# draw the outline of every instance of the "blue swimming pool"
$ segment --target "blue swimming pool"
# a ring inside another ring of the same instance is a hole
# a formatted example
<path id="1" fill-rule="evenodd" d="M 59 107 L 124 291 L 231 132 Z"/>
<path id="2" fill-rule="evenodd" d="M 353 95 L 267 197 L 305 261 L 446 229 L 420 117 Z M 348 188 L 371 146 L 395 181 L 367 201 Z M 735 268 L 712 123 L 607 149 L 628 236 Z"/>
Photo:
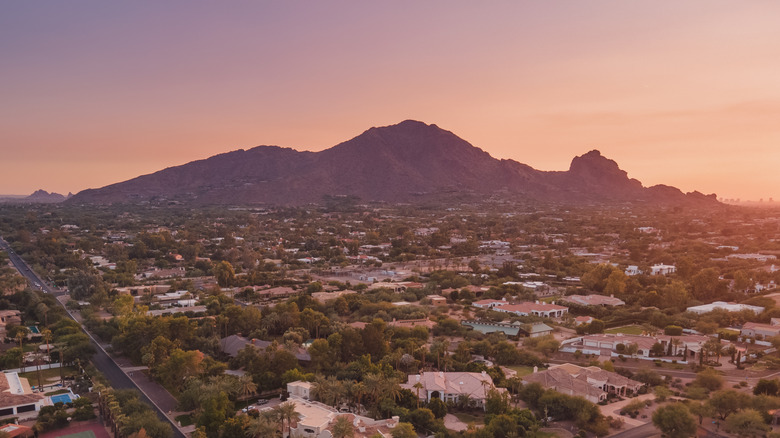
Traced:
<path id="1" fill-rule="evenodd" d="M 60 394 L 51 396 L 52 404 L 56 403 L 61 402 L 66 404 L 67 403 L 71 402 L 72 400 L 71 394 L 65 393 L 64 394 Z"/>
<path id="2" fill-rule="evenodd" d="M 40 332 L 37 326 L 28 326 L 29 331 L 33 334 L 39 334 Z"/>

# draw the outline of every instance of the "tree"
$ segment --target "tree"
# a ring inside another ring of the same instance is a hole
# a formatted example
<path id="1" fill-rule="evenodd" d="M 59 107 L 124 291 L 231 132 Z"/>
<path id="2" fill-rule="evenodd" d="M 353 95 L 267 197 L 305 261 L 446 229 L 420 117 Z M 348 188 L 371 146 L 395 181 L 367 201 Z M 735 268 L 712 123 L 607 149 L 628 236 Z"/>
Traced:
<path id="1" fill-rule="evenodd" d="M 780 388 L 778 384 L 778 380 L 774 379 L 770 380 L 766 379 L 760 379 L 756 385 L 753 391 L 754 395 L 759 395 L 763 394 L 772 396 L 776 396 Z"/>
<path id="2" fill-rule="evenodd" d="M 695 420 L 686 406 L 681 403 L 673 403 L 659 408 L 653 413 L 652 420 L 654 425 L 670 438 L 686 438 L 695 435 L 697 428 Z"/>
<path id="3" fill-rule="evenodd" d="M 733 413 L 726 418 L 725 427 L 728 432 L 736 434 L 739 437 L 749 437 L 762 436 L 772 428 L 765 423 L 761 413 L 753 409 L 745 409 L 741 411 Z"/>
<path id="4" fill-rule="evenodd" d="M 251 375 L 245 374 L 240 376 L 238 380 L 240 387 L 241 394 L 246 401 L 247 406 L 249 402 L 248 397 L 253 394 L 257 391 L 257 386 L 252 379 Z"/>
<path id="5" fill-rule="evenodd" d="M 721 420 L 725 420 L 727 416 L 738 411 L 741 407 L 749 405 L 751 397 L 750 395 L 730 389 L 714 392 L 706 403 L 713 408 L 715 412 L 719 415 Z"/>
<path id="6" fill-rule="evenodd" d="M 354 437 L 354 428 L 352 424 L 346 416 L 339 416 L 334 423 L 331 430 L 333 438 L 350 438 Z"/>
<path id="7" fill-rule="evenodd" d="M 288 433 L 292 426 L 293 421 L 298 422 L 302 416 L 296 411 L 296 406 L 294 402 L 287 402 L 277 406 L 276 409 L 280 418 L 282 418 L 283 425 L 286 422 Z"/>
<path id="8" fill-rule="evenodd" d="M 391 434 L 393 438 L 417 438 L 418 436 L 412 424 L 404 422 L 400 422 L 392 430 Z"/>
<path id="9" fill-rule="evenodd" d="M 705 388 L 710 391 L 714 391 L 719 389 L 723 386 L 724 380 L 722 376 L 713 368 L 708 368 L 698 373 L 696 377 L 692 383 L 693 385 Z"/>
<path id="10" fill-rule="evenodd" d="M 219 263 L 213 268 L 214 274 L 220 287 L 228 287 L 234 283 L 235 277 L 235 272 L 233 267 L 230 262 L 224 260 Z"/>

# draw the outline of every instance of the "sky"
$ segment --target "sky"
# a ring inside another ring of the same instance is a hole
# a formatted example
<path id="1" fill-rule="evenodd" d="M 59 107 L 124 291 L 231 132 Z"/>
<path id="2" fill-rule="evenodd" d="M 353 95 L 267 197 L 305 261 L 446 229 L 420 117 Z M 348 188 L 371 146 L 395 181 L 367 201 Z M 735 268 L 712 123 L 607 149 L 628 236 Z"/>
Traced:
<path id="1" fill-rule="evenodd" d="M 479 2 L 452 0 L 365 2 L 135 0 L 131 2 L 38 0 L 0 2 L 0 194 L 28 194 L 38 189 L 64 193 L 102 186 L 235 149 L 268 144 L 314 151 L 329 148 L 370 128 L 415 119 L 447 129 L 498 158 L 513 159 L 541 170 L 567 170 L 573 157 L 596 148 L 645 185 L 666 184 L 727 198 L 755 199 L 780 196 L 780 2 L 700 0 L 658 2 L 654 0 L 522 1 Z"/>

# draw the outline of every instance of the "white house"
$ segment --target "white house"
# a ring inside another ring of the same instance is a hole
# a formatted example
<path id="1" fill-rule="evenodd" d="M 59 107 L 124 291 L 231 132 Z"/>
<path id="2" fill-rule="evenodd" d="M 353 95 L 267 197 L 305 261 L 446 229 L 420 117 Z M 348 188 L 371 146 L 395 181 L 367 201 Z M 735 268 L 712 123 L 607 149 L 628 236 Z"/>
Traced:
<path id="1" fill-rule="evenodd" d="M 699 315 L 711 312 L 717 309 L 720 309 L 729 312 L 737 312 L 747 310 L 754 312 L 757 315 L 761 313 L 765 310 L 764 307 L 743 304 L 729 303 L 721 301 L 717 301 L 710 304 L 689 307 L 685 310 Z"/>
<path id="2" fill-rule="evenodd" d="M 676 272 L 676 267 L 673 265 L 658 264 L 651 266 L 651 275 L 668 275 Z"/>
<path id="3" fill-rule="evenodd" d="M 409 375 L 407 383 L 399 385 L 403 388 L 408 389 L 418 395 L 419 399 L 427 402 L 434 398 L 439 398 L 445 402 L 457 402 L 460 396 L 467 396 L 478 406 L 483 407 L 489 390 L 495 388 L 492 379 L 487 373 L 457 372 L 425 372 L 421 374 Z"/>

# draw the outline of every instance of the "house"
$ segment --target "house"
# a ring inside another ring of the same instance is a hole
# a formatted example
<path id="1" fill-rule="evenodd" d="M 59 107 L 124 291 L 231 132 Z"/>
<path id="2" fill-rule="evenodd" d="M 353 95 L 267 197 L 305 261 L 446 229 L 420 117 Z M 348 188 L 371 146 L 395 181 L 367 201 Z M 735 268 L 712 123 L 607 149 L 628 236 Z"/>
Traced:
<path id="1" fill-rule="evenodd" d="M 672 357 L 681 357 L 682 362 L 692 359 L 698 359 L 698 354 L 706 342 L 712 338 L 707 336 L 695 335 L 670 336 L 666 335 L 651 336 L 647 335 L 611 334 L 595 334 L 576 337 L 562 341 L 559 351 L 573 353 L 579 350 L 581 353 L 612 357 L 623 355 L 630 355 L 627 351 L 629 346 L 636 345 L 636 351 L 632 356 L 642 359 L 651 359 L 651 351 L 656 342 L 664 347 L 664 352 L 668 351 L 670 342 L 672 346 Z"/>
<path id="2" fill-rule="evenodd" d="M 541 322 L 530 324 L 524 324 L 520 326 L 520 332 L 524 334 L 525 336 L 533 338 L 552 334 L 553 328 Z"/>
<path id="3" fill-rule="evenodd" d="M 579 316 L 575 318 L 575 326 L 577 326 L 585 324 L 590 324 L 594 319 L 596 319 L 591 316 Z"/>
<path id="4" fill-rule="evenodd" d="M 222 351 L 232 357 L 236 357 L 240 351 L 248 346 L 254 347 L 264 352 L 273 342 L 255 339 L 250 339 L 237 335 L 232 335 L 220 340 L 220 347 Z M 311 357 L 307 351 L 301 347 L 297 347 L 294 351 L 289 351 L 301 362 L 307 362 L 311 361 Z M 279 346 L 280 350 L 283 347 Z"/>
<path id="5" fill-rule="evenodd" d="M 17 372 L 2 372 L 0 375 L 0 416 L 16 415 L 25 412 L 39 411 L 44 404 L 45 398 L 42 394 L 32 392 L 28 379 L 20 377 Z"/>
<path id="6" fill-rule="evenodd" d="M 612 307 L 625 305 L 625 302 L 614 297 L 614 295 L 606 296 L 595 294 L 590 295 L 572 295 L 561 298 L 562 301 L 564 301 L 585 306 L 605 306 Z"/>
<path id="7" fill-rule="evenodd" d="M 461 321 L 461 324 L 465 326 L 470 327 L 475 331 L 485 334 L 496 333 L 503 333 L 509 337 L 517 337 L 520 333 L 521 322 L 510 323 L 502 322 L 493 322 L 489 320 L 472 320 L 470 321 Z"/>
<path id="8" fill-rule="evenodd" d="M 29 438 L 35 436 L 33 429 L 27 426 L 11 423 L 3 425 L 0 429 L 0 432 L 4 432 L 8 438 Z"/>
<path id="9" fill-rule="evenodd" d="M 721 301 L 717 301 L 710 304 L 689 307 L 685 310 L 699 315 L 711 312 L 717 309 L 720 309 L 729 312 L 737 312 L 745 310 L 751 311 L 757 315 L 761 313 L 765 310 L 764 307 L 743 304 L 729 303 Z"/>
<path id="10" fill-rule="evenodd" d="M 299 292 L 294 289 L 290 287 L 276 287 L 272 288 L 255 291 L 259 299 L 270 300 L 282 299 L 291 297 L 299 294 Z"/>
<path id="11" fill-rule="evenodd" d="M 523 383 L 537 383 L 546 388 L 565 394 L 573 396 L 580 396 L 594 403 L 605 401 L 610 393 L 623 396 L 638 392 L 643 384 L 637 381 L 632 380 L 613 372 L 609 372 L 595 366 L 583 367 L 568 363 L 559 365 L 552 365 L 549 370 L 534 373 L 523 377 Z"/>
<path id="12" fill-rule="evenodd" d="M 484 409 L 488 390 L 495 388 L 491 377 L 484 371 L 480 373 L 462 372 L 439 372 L 424 372 L 420 374 L 409 375 L 407 383 L 399 385 L 403 388 L 408 389 L 418 395 L 419 399 L 428 402 L 434 398 L 438 398 L 445 402 L 455 403 L 463 396 L 467 396 L 475 405 Z"/>
<path id="13" fill-rule="evenodd" d="M 479 308 L 494 308 L 494 307 L 508 304 L 505 298 L 501 300 L 486 299 L 473 302 L 472 306 Z"/>
<path id="14" fill-rule="evenodd" d="M 287 383 L 287 391 L 289 395 L 301 398 L 309 401 L 312 388 L 313 384 L 311 382 L 299 381 Z"/>
<path id="15" fill-rule="evenodd" d="M 397 416 L 390 419 L 377 420 L 353 414 L 341 414 L 333 407 L 317 402 L 291 395 L 287 403 L 293 403 L 300 418 L 291 425 L 289 436 L 297 438 L 332 438 L 331 428 L 338 418 L 343 416 L 348 418 L 353 426 L 353 438 L 367 438 L 377 435 L 390 438 L 392 429 L 397 425 L 400 420 Z M 269 411 L 272 407 L 263 407 L 260 411 Z"/>
<path id="16" fill-rule="evenodd" d="M 633 265 L 629 265 L 624 272 L 626 276 L 635 276 L 641 274 L 641 272 L 638 267 L 639 266 Z"/>
<path id="17" fill-rule="evenodd" d="M 431 329 L 437 324 L 429 319 L 425 318 L 404 320 L 396 320 L 395 318 L 390 322 L 389 321 L 388 326 L 393 327 L 413 328 L 419 326 L 425 327 Z"/>
<path id="18" fill-rule="evenodd" d="M 656 265 L 651 266 L 651 275 L 667 275 L 672 274 L 676 272 L 676 267 L 673 265 L 656 264 Z"/>
<path id="19" fill-rule="evenodd" d="M 769 338 L 780 335 L 780 324 L 776 323 L 777 318 L 772 318 L 772 324 L 765 324 L 749 322 L 745 323 L 740 331 L 740 335 L 744 337 L 768 339 Z"/>
<path id="20" fill-rule="evenodd" d="M 494 307 L 493 310 L 506 313 L 511 313 L 520 316 L 535 316 L 553 318 L 562 316 L 568 312 L 568 308 L 562 306 L 535 301 L 537 302 L 525 302 L 517 304 L 507 304 Z"/>
<path id="21" fill-rule="evenodd" d="M 445 305 L 447 304 L 447 300 L 445 297 L 438 295 L 429 295 L 425 298 L 429 299 L 432 305 Z"/>
<path id="22" fill-rule="evenodd" d="M 15 325 L 21 325 L 21 315 L 19 310 L 2 310 L 0 313 L 0 339 L 6 339 L 6 327 L 8 324 Z"/>
<path id="23" fill-rule="evenodd" d="M 343 296 L 358 293 L 353 290 L 344 290 L 338 291 L 326 292 L 315 292 L 311 294 L 312 298 L 320 303 L 324 303 L 328 301 L 336 299 Z"/>

